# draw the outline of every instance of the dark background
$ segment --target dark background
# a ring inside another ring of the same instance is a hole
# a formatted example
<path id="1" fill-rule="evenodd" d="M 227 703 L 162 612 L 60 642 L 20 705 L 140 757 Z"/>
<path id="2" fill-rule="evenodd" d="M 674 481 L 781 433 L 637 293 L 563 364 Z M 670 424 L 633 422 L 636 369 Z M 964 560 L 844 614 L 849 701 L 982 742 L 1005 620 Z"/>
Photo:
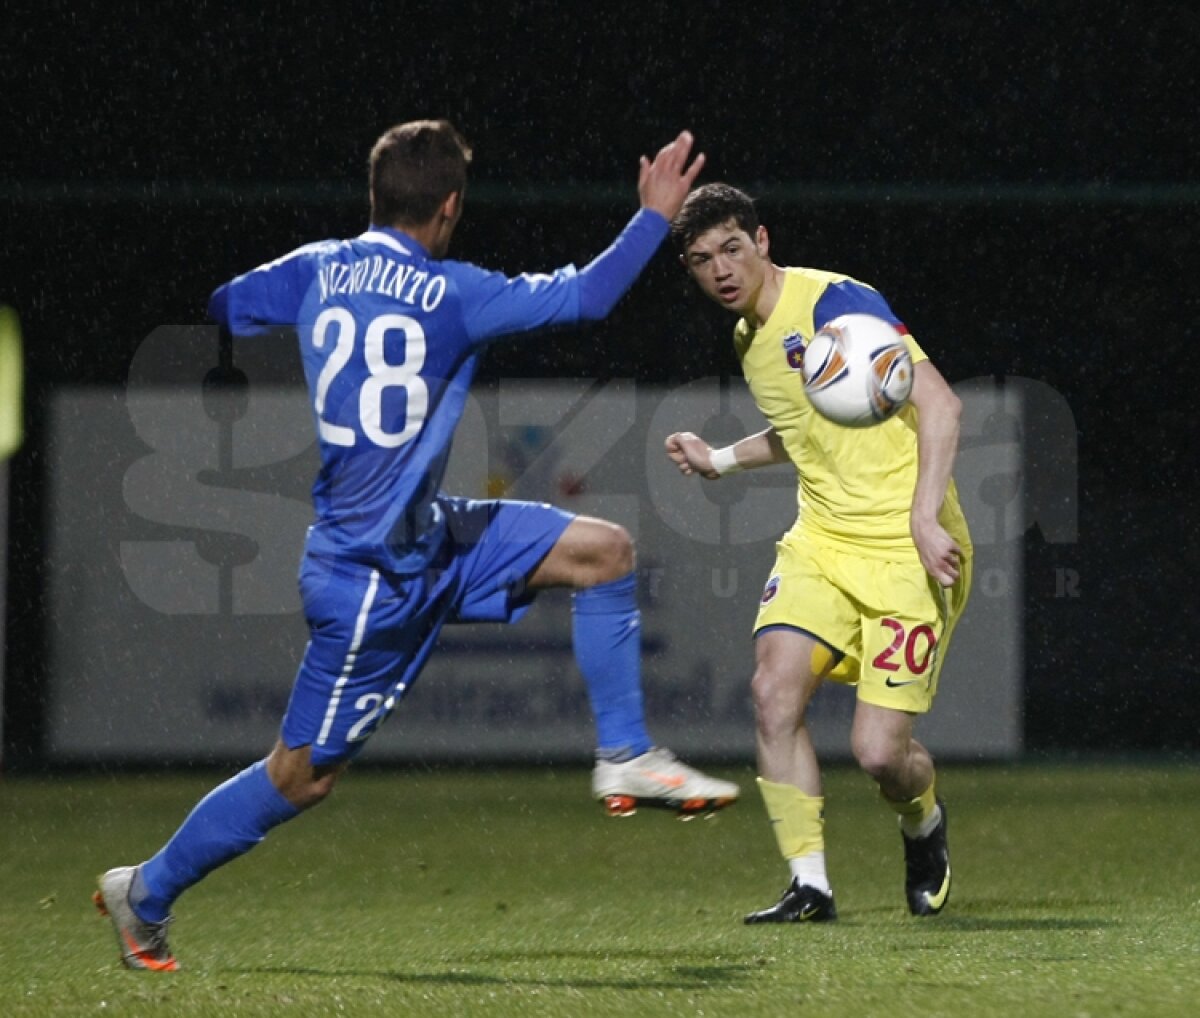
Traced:
<path id="1" fill-rule="evenodd" d="M 391 122 L 447 115 L 475 145 L 476 163 L 453 255 L 511 272 L 585 261 L 604 246 L 634 208 L 636 160 L 688 126 L 710 158 L 703 180 L 728 179 L 758 196 L 777 261 L 846 271 L 881 288 L 951 381 L 983 375 L 1037 378 L 1066 397 L 1079 428 L 1079 540 L 1052 545 L 1036 526 L 1026 535 L 1026 730 L 1030 751 L 1195 751 L 1200 745 L 1193 577 L 1200 567 L 1193 503 L 1198 494 L 1195 376 L 1190 359 L 1199 302 L 1190 269 L 1200 216 L 1200 140 L 1195 121 L 1200 69 L 1200 16 L 1184 3 L 1015 3 L 995 12 L 957 3 L 687 4 L 440 3 L 332 4 L 306 1 L 285 5 L 46 5 L 7 13 L 0 65 L 0 297 L 22 314 L 28 371 L 28 443 L 12 463 L 5 754 L 9 767 L 37 767 L 42 683 L 43 408 L 56 385 L 123 382 L 136 345 L 159 324 L 199 321 L 208 292 L 227 277 L 315 238 L 353 234 L 365 226 L 365 152 Z M 606 324 L 493 351 L 483 376 L 621 376 L 665 384 L 736 371 L 722 315 L 704 306 L 664 251 Z M 1077 576 L 1076 597 L 1063 596 L 1062 576 Z"/>

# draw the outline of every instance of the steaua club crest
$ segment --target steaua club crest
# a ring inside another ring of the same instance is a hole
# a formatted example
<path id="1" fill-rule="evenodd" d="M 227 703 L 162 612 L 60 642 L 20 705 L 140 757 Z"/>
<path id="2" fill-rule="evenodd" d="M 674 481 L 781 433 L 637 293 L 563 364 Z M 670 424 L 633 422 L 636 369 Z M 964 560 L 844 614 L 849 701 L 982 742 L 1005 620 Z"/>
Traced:
<path id="1" fill-rule="evenodd" d="M 778 591 L 780 585 L 781 579 L 779 575 L 774 575 L 768 580 L 764 588 L 761 598 L 761 605 L 764 606 L 770 603 L 775 597 Z"/>
<path id="2" fill-rule="evenodd" d="M 787 362 L 790 368 L 796 371 L 800 371 L 803 365 L 804 353 L 807 342 L 804 336 L 796 331 L 785 336 L 782 341 Z"/>

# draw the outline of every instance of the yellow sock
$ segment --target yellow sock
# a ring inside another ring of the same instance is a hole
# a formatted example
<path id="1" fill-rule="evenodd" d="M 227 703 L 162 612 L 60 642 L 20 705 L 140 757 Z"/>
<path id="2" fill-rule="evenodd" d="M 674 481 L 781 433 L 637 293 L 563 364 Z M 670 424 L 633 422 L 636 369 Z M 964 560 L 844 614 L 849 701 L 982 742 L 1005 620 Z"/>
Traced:
<path id="1" fill-rule="evenodd" d="M 932 781 L 927 789 L 917 797 L 906 800 L 893 800 L 881 795 L 892 810 L 899 814 L 902 830 L 911 837 L 922 837 L 935 825 L 937 810 L 935 787 L 936 781 Z"/>
<path id="2" fill-rule="evenodd" d="M 757 782 L 782 855 L 787 861 L 815 852 L 823 852 L 824 798 L 807 795 L 794 785 L 772 782 L 759 777 Z"/>

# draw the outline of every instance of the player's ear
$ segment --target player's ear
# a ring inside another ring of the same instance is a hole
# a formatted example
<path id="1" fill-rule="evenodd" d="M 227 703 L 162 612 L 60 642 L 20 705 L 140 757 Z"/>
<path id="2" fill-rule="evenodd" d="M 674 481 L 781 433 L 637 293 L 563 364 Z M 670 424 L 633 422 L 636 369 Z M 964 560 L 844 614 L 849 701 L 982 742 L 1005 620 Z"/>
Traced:
<path id="1" fill-rule="evenodd" d="M 766 257 L 769 252 L 769 237 L 765 226 L 759 225 L 756 232 L 755 238 L 755 247 L 757 252 L 760 257 Z"/>
<path id="2" fill-rule="evenodd" d="M 456 221 L 461 216 L 463 200 L 463 191 L 451 191 L 444 200 L 439 209 L 439 217 L 443 220 Z"/>

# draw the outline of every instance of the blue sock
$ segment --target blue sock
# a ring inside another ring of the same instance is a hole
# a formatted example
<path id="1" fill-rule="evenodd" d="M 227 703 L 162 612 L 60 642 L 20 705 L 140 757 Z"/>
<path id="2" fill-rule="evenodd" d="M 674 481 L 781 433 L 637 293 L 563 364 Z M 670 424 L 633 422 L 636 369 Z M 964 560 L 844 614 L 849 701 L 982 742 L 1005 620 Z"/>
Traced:
<path id="1" fill-rule="evenodd" d="M 263 840 L 270 829 L 300 813 L 274 786 L 267 775 L 265 760 L 261 760 L 213 790 L 197 804 L 177 831 L 159 852 L 139 868 L 130 896 L 135 913 L 144 921 L 157 922 L 166 918 L 172 904 L 179 895 L 214 869 L 251 849 Z"/>
<path id="2" fill-rule="evenodd" d="M 586 683 L 597 729 L 598 755 L 612 759 L 632 758 L 650 749 L 652 744 L 645 727 L 640 671 L 641 645 L 636 576 L 631 572 L 625 577 L 576 592 L 573 596 L 573 641 L 576 659 Z"/>

